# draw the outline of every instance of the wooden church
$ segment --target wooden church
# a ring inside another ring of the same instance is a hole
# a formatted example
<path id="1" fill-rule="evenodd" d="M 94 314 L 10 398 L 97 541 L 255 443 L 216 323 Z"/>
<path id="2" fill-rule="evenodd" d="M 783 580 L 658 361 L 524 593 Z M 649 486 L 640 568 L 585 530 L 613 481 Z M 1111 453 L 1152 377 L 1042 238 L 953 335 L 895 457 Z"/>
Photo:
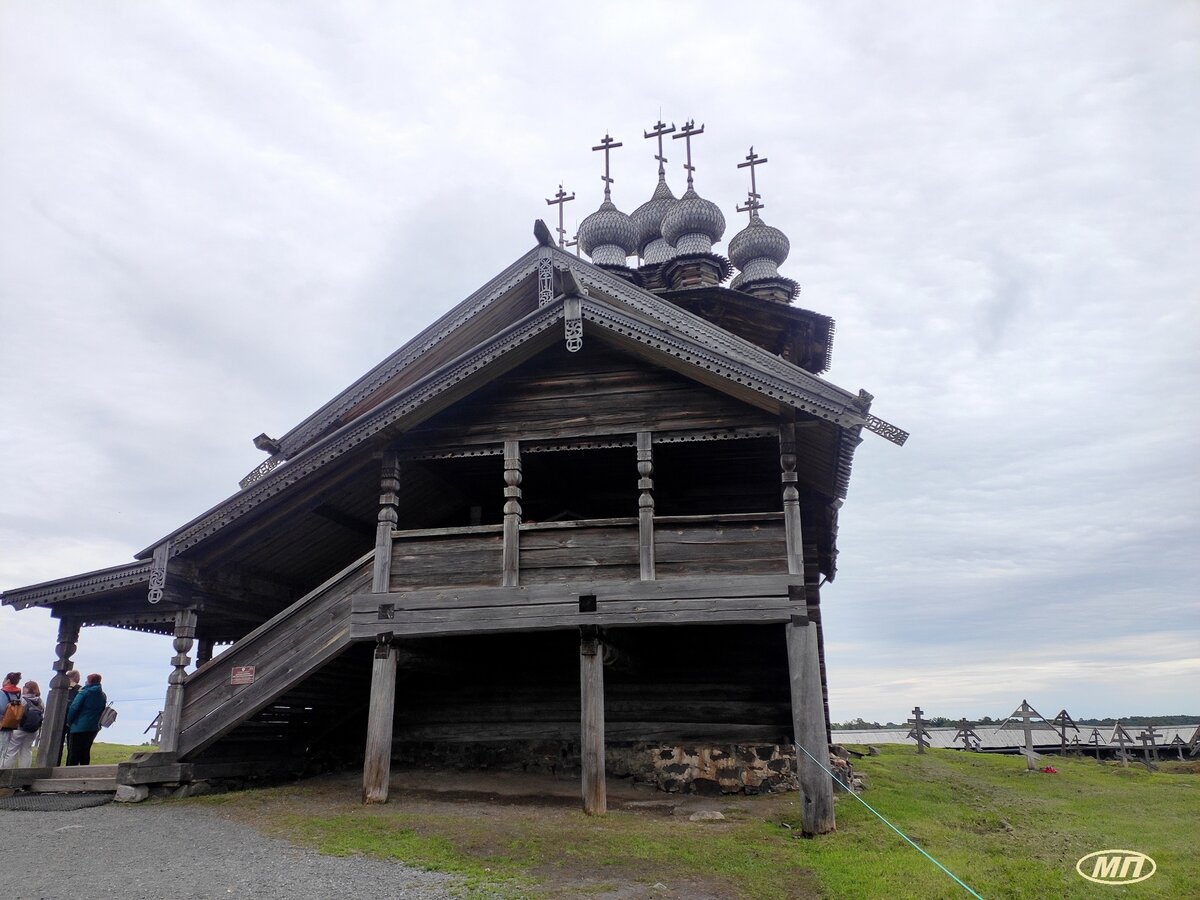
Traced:
<path id="1" fill-rule="evenodd" d="M 626 216 L 612 202 L 605 137 L 605 202 L 580 224 L 577 242 L 591 262 L 565 248 L 560 187 L 558 236 L 538 221 L 535 247 L 286 434 L 254 441 L 270 457 L 243 480 L 239 491 L 119 566 L 4 592 L 5 605 L 48 608 L 60 624 L 42 748 L 56 747 L 64 723 L 66 677 L 83 626 L 108 626 L 170 635 L 174 640 L 159 749 L 120 767 L 124 784 L 178 783 L 270 769 L 303 772 L 362 759 L 365 802 L 386 801 L 392 761 L 439 761 L 448 765 L 541 766 L 579 774 L 585 811 L 605 810 L 605 778 L 650 756 L 687 775 L 688 760 L 777 760 L 803 791 L 806 831 L 833 829 L 819 587 L 836 574 L 838 515 L 863 429 L 902 444 L 906 434 L 870 415 L 870 394 L 845 392 L 819 376 L 830 364 L 833 320 L 792 305 L 798 286 L 778 273 L 789 241 L 761 219 L 751 151 L 747 226 L 729 241 L 727 258 L 712 251 L 726 229 L 721 210 L 696 192 L 691 161 L 692 122 L 672 136 L 687 138 L 687 191 L 677 199 L 666 183 L 662 138 L 675 130 L 660 122 L 645 136 L 658 139 L 659 181 L 651 199 Z"/>

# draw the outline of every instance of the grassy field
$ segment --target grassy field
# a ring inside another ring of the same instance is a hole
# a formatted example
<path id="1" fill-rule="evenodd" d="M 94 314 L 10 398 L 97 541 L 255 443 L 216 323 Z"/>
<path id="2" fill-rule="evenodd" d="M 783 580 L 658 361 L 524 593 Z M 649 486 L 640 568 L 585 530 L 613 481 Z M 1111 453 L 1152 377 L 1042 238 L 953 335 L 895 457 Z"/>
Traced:
<path id="1" fill-rule="evenodd" d="M 128 760 L 134 753 L 152 750 L 152 746 L 124 745 L 120 744 L 102 743 L 93 743 L 90 759 L 92 765 L 116 764 Z"/>
<path id="2" fill-rule="evenodd" d="M 851 797 L 838 795 L 838 833 L 813 840 L 800 839 L 796 795 L 712 800 L 710 806 L 725 811 L 726 821 L 703 823 L 644 810 L 614 810 L 602 819 L 589 819 L 571 805 L 458 799 L 437 802 L 401 794 L 385 807 L 360 807 L 355 782 L 349 776 L 193 800 L 330 855 L 367 854 L 463 875 L 468 896 L 601 896 L 915 898 L 970 896 Z M 1200 894 L 1200 763 L 1165 765 L 1157 772 L 1076 758 L 1050 759 L 1060 774 L 1026 773 L 1022 758 L 934 750 L 920 757 L 910 748 L 884 747 L 881 755 L 857 762 L 870 787 L 863 798 L 982 896 L 989 898 L 1095 897 L 1098 892 L 1144 897 L 1185 897 Z M 1153 879 L 1125 888 L 1095 886 L 1076 875 L 1075 862 L 1087 853 L 1108 848 L 1137 849 L 1150 855 L 1159 867 Z"/>

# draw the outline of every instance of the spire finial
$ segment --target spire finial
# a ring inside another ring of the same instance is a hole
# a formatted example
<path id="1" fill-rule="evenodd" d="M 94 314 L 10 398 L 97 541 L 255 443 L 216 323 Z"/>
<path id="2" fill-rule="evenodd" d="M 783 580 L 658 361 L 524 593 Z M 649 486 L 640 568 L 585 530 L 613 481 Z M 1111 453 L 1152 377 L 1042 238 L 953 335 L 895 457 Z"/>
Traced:
<path id="1" fill-rule="evenodd" d="M 557 230 L 559 236 L 558 240 L 558 244 L 562 249 L 565 245 L 565 231 L 563 219 L 565 203 L 575 199 L 575 192 L 567 195 L 563 189 L 563 185 L 560 183 L 558 191 L 553 198 L 546 198 L 547 205 L 557 205 L 559 222 Z"/>
<path id="2" fill-rule="evenodd" d="M 677 131 L 673 122 L 669 128 L 665 124 L 661 119 L 661 112 L 659 119 L 652 130 L 644 132 L 644 138 L 648 139 L 652 137 L 657 137 L 658 147 L 658 154 L 654 157 L 659 163 L 658 173 L 660 181 L 665 180 L 665 170 L 664 166 L 667 160 L 663 152 L 663 136 Z"/>
<path id="3" fill-rule="evenodd" d="M 746 205 L 736 207 L 738 212 L 748 212 L 751 222 L 757 214 L 757 210 L 761 209 L 766 206 L 760 202 L 761 196 L 757 191 L 756 185 L 755 166 L 767 163 L 768 159 L 764 157 L 760 158 L 754 151 L 753 145 L 751 146 L 745 162 L 736 164 L 738 169 L 750 167 L 751 185 Z"/>
<path id="4" fill-rule="evenodd" d="M 614 180 L 610 177 L 609 160 L 609 154 L 610 150 L 624 145 L 619 142 L 615 142 L 607 132 L 598 146 L 591 147 L 593 151 L 603 150 L 605 154 L 605 173 L 602 179 L 605 183 L 605 201 L 611 200 L 611 185 Z"/>
<path id="5" fill-rule="evenodd" d="M 693 136 L 697 136 L 704 133 L 704 126 L 702 123 L 698 130 L 695 126 L 694 119 L 687 121 L 679 133 L 672 135 L 672 139 L 684 138 L 686 142 L 687 161 L 684 168 L 688 171 L 687 181 L 689 190 L 693 187 L 693 173 L 696 169 L 692 164 L 691 150 L 690 141 Z"/>

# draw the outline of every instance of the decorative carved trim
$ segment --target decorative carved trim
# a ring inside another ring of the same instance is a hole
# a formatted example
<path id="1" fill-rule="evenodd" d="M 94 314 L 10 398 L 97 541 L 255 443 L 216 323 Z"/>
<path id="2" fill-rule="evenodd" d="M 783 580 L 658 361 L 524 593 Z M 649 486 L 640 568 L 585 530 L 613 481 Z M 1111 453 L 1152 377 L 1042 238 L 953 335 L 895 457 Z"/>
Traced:
<path id="1" fill-rule="evenodd" d="M 277 454 L 269 458 L 254 469 L 239 481 L 239 487 L 243 490 L 259 480 L 278 466 L 285 463 L 286 459 Z"/>
<path id="2" fill-rule="evenodd" d="M 549 247 L 540 247 L 538 261 L 538 306 L 544 306 L 552 302 L 554 298 L 553 285 L 553 265 Z"/>
<path id="3" fill-rule="evenodd" d="M 69 578 L 8 591 L 4 596 L 3 603 L 19 610 L 33 606 L 47 606 L 57 602 L 140 584 L 147 584 L 153 564 L 151 560 L 139 560 L 134 562 Z"/>
<path id="4" fill-rule="evenodd" d="M 865 428 L 870 431 L 898 445 L 903 446 L 909 436 L 909 433 L 869 413 L 866 418 Z"/>
<path id="5" fill-rule="evenodd" d="M 460 358 L 454 366 L 431 375 L 396 396 L 382 406 L 308 448 L 302 454 L 209 514 L 174 536 L 173 547 L 176 554 L 190 548 L 239 518 L 254 507 L 321 468 L 327 463 L 363 443 L 413 411 L 476 373 L 506 353 L 550 328 L 562 315 L 561 306 L 553 304 L 531 313 L 486 343 Z"/>
<path id="6" fill-rule="evenodd" d="M 566 349 L 570 352 L 577 352 L 582 348 L 583 336 L 583 326 L 581 314 L 581 299 L 577 296 L 569 296 L 564 298 L 564 321 Z"/>
<path id="7" fill-rule="evenodd" d="M 163 598 L 166 584 L 168 560 L 171 554 L 171 544 L 169 540 L 155 547 L 152 562 L 152 567 L 150 573 L 147 600 L 152 605 L 160 602 Z"/>

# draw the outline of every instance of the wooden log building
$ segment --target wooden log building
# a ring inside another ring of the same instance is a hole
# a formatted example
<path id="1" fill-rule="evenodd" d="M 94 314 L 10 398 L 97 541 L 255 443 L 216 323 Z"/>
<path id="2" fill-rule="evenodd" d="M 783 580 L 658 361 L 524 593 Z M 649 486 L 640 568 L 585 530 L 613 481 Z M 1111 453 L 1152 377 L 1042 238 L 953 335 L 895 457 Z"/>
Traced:
<path id="1" fill-rule="evenodd" d="M 752 188 L 749 226 L 729 243 L 739 274 L 726 288 L 731 263 L 710 249 L 725 227 L 719 210 L 690 189 L 676 201 L 659 167 L 659 190 L 630 218 L 606 203 L 581 224 L 579 241 L 592 263 L 564 249 L 561 225 L 557 243 L 539 221 L 536 246 L 287 434 L 254 441 L 270 458 L 243 480 L 239 491 L 119 566 L 4 592 L 5 605 L 48 608 L 60 622 L 42 748 L 55 747 L 64 727 L 66 674 L 83 626 L 127 628 L 174 637 L 159 751 L 120 768 L 124 783 L 182 782 L 273 767 L 307 772 L 346 758 L 363 760 L 365 802 L 385 801 L 392 759 L 529 760 L 539 754 L 581 777 L 584 809 L 604 812 L 606 756 L 623 747 L 796 745 L 807 831 L 833 828 L 824 678 L 819 587 L 835 575 L 838 512 L 864 428 L 902 444 L 905 434 L 870 415 L 870 394 L 848 392 L 818 377 L 829 365 L 834 322 L 790 304 L 797 286 L 777 274 L 787 239 L 761 221 Z"/>

